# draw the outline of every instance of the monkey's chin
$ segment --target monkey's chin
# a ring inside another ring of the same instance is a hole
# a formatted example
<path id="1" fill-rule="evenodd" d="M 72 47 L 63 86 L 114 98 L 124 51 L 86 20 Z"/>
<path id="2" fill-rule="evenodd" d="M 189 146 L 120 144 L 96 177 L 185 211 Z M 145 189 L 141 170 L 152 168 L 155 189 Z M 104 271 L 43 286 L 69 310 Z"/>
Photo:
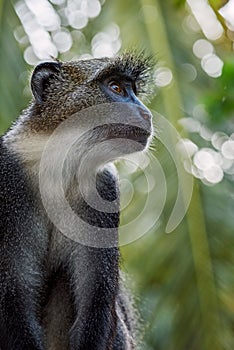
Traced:
<path id="1" fill-rule="evenodd" d="M 142 150 L 146 147 L 150 138 L 151 134 L 151 130 L 147 130 L 141 127 L 131 125 L 121 124 L 110 124 L 108 129 L 108 133 L 106 138 L 107 140 L 112 139 L 126 139 L 131 140 L 138 143 L 142 146 Z"/>

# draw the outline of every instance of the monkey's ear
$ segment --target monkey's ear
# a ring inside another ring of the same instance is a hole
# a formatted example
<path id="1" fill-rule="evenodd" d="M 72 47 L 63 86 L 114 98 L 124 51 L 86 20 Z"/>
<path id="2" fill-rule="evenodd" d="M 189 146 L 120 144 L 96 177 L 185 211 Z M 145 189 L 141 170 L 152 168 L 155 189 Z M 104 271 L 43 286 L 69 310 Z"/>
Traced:
<path id="1" fill-rule="evenodd" d="M 61 63 L 59 62 L 45 62 L 40 64 L 35 68 L 35 69 L 32 75 L 31 80 L 31 88 L 34 96 L 37 103 L 42 104 L 44 101 L 43 93 L 51 78 L 54 77 L 60 72 L 61 68 Z"/>

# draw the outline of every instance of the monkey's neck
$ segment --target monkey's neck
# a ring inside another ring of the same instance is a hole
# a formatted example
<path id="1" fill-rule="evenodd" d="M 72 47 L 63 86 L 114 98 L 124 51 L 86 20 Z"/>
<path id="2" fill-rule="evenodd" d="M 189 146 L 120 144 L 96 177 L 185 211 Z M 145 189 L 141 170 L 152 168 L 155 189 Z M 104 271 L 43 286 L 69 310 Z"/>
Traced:
<path id="1" fill-rule="evenodd" d="M 40 180 L 42 177 L 47 181 L 48 190 L 53 191 L 62 186 L 66 193 L 80 185 L 81 191 L 87 194 L 89 190 L 95 186 L 97 174 L 103 166 L 105 157 L 100 154 L 89 151 L 88 146 L 85 141 L 77 144 L 74 146 L 67 144 L 64 140 L 60 142 L 60 139 L 51 141 L 52 136 L 44 133 L 34 133 L 25 126 L 21 121 L 18 126 L 9 131 L 3 138 L 4 145 L 19 158 L 23 165 L 25 170 L 33 184 L 34 188 L 38 188 Z M 66 138 L 69 139 L 69 132 Z"/>

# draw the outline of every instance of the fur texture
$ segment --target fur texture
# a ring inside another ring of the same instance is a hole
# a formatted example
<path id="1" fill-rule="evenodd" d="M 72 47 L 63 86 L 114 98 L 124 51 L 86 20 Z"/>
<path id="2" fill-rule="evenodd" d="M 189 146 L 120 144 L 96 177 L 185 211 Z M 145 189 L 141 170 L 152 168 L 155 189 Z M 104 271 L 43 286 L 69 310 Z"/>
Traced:
<path id="1" fill-rule="evenodd" d="M 78 145 L 76 151 L 70 159 L 71 164 L 67 168 L 66 177 L 66 193 L 70 206 L 78 216 L 94 227 L 110 228 L 115 246 L 99 248 L 84 245 L 71 240 L 62 234 L 51 221 L 44 209 L 39 190 L 39 166 L 42 155 L 50 136 L 60 124 L 74 114 L 92 106 L 121 101 L 119 97 L 116 101 L 100 86 L 105 79 L 112 76 L 133 81 L 140 94 L 148 74 L 150 61 L 141 55 L 125 54 L 119 57 L 67 62 L 46 62 L 36 67 L 33 73 L 31 83 L 34 99 L 12 127 L 0 141 L 0 302 L 0 350 L 135 350 L 133 317 L 128 305 L 129 301 L 120 288 L 118 236 L 119 214 L 119 193 L 116 172 L 110 167 L 105 167 L 98 171 L 96 179 L 97 192 L 104 200 L 115 203 L 116 210 L 112 212 L 102 212 L 87 204 L 79 190 L 79 181 L 75 177 L 75 168 L 91 141 L 94 145 L 110 138 L 137 136 L 138 131 L 127 131 L 124 125 L 96 128 Z M 146 124 L 150 134 L 151 128 L 150 112 L 134 97 L 133 103 L 139 104 L 139 112 L 133 118 L 138 126 Z M 52 176 L 48 191 L 56 191 L 56 178 Z"/>

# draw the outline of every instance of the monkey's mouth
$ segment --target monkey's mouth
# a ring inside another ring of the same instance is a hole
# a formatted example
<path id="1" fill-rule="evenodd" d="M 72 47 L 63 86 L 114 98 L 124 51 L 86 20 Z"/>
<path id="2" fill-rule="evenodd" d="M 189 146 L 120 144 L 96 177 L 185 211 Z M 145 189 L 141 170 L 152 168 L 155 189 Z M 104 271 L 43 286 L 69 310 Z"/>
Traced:
<path id="1" fill-rule="evenodd" d="M 120 138 L 129 139 L 133 141 L 135 141 L 139 143 L 143 146 L 145 147 L 149 138 L 151 134 L 151 131 L 145 129 L 137 126 L 122 124 L 112 124 L 108 125 L 107 135 L 106 139 L 113 139 Z"/>

